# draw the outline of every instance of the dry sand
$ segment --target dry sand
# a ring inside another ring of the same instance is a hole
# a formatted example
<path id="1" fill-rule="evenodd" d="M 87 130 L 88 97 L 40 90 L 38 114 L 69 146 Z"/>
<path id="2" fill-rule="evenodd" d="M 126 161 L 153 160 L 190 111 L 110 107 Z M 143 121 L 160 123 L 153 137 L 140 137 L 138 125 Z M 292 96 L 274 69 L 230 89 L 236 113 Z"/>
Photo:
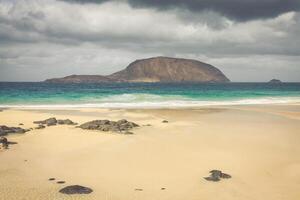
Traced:
<path id="1" fill-rule="evenodd" d="M 150 124 L 153 126 L 142 126 L 134 130 L 135 135 L 124 135 L 83 130 L 71 126 L 63 125 L 54 126 L 20 135 L 12 135 L 7 138 L 19 144 L 11 145 L 9 150 L 0 150 L 0 200 L 92 199 L 105 200 L 207 200 L 300 200 L 300 105 L 283 105 L 281 106 L 242 106 L 198 109 L 144 110 L 115 110 L 93 109 L 69 110 L 18 110 L 10 109 L 0 112 L 0 125 L 18 126 L 22 122 L 25 128 L 34 127 L 33 121 L 54 117 L 61 119 L 67 118 L 80 123 L 96 119 L 105 119 L 116 120 L 124 118 L 142 125 Z M 95 191 L 87 195 L 64 195 L 57 192 L 61 187 L 76 184 L 90 187 Z M 203 179 L 211 169 L 219 169 L 232 175 L 231 179 L 214 182 L 209 182 Z M 47 179 L 53 177 L 67 182 L 59 185 Z M 170 123 L 160 123 L 166 119 Z"/>

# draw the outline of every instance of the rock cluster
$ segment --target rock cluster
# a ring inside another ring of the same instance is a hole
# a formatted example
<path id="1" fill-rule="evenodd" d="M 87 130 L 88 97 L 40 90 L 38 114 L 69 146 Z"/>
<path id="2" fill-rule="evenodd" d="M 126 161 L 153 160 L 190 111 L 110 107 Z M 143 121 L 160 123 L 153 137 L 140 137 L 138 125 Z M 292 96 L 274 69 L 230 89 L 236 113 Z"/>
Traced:
<path id="1" fill-rule="evenodd" d="M 231 178 L 231 175 L 221 172 L 223 171 L 217 170 L 211 170 L 210 172 L 210 176 L 208 177 L 203 178 L 208 181 L 211 181 L 216 182 L 221 180 L 219 179 L 227 179 Z"/>
<path id="2" fill-rule="evenodd" d="M 4 125 L 0 125 L 0 136 L 4 136 L 11 133 L 24 133 L 28 131 L 29 131 L 29 129 L 25 129 L 18 127 L 9 127 Z"/>
<path id="3" fill-rule="evenodd" d="M 73 185 L 65 187 L 58 191 L 61 193 L 70 195 L 75 194 L 88 194 L 94 191 L 90 188 L 78 185 Z"/>
<path id="4" fill-rule="evenodd" d="M 96 120 L 88 122 L 85 123 L 79 126 L 79 128 L 91 130 L 109 131 L 123 133 L 128 134 L 132 134 L 132 133 L 128 131 L 139 126 L 139 125 L 133 122 L 130 122 L 125 119 L 123 119 L 118 121 L 102 120 Z"/>
<path id="5" fill-rule="evenodd" d="M 32 123 L 39 124 L 39 127 L 35 128 L 37 129 L 46 128 L 42 126 L 41 125 L 53 126 L 58 124 L 63 125 L 75 125 L 78 123 L 75 123 L 69 119 L 62 120 L 58 119 L 58 120 L 55 118 L 50 118 L 48 119 L 39 121 L 35 121 Z"/>

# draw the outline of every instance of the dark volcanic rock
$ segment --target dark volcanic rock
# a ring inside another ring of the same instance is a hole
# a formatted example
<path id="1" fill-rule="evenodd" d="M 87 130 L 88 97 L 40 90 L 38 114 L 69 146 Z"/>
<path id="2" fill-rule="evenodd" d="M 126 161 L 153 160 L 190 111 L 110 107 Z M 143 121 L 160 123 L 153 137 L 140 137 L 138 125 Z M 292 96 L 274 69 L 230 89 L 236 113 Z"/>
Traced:
<path id="1" fill-rule="evenodd" d="M 7 138 L 3 137 L 0 137 L 0 144 L 2 144 L 2 147 L 5 149 L 9 148 L 8 147 L 9 142 L 8 142 Z"/>
<path id="2" fill-rule="evenodd" d="M 70 194 L 88 194 L 94 191 L 90 188 L 78 185 L 72 185 L 70 186 L 65 187 L 58 191 L 61 193 L 66 194 L 72 195 Z"/>
<path id="3" fill-rule="evenodd" d="M 66 182 L 64 181 L 58 181 L 55 183 L 60 184 L 64 184 Z"/>
<path id="4" fill-rule="evenodd" d="M 47 180 L 52 181 L 56 180 L 54 179 L 56 178 L 50 178 Z"/>
<path id="5" fill-rule="evenodd" d="M 75 123 L 69 119 L 64 119 L 66 120 L 57 120 L 57 123 L 63 125 L 77 125 L 77 123 Z"/>
<path id="6" fill-rule="evenodd" d="M 56 125 L 57 123 L 57 122 L 56 118 L 50 118 L 48 119 L 39 121 L 35 121 L 32 123 L 39 124 L 43 124 L 49 126 Z"/>
<path id="7" fill-rule="evenodd" d="M 210 177 L 204 177 L 205 180 L 210 181 L 216 182 L 220 181 L 220 178 L 218 177 L 212 176 L 208 176 Z"/>
<path id="8" fill-rule="evenodd" d="M 2 125 L 0 125 L 0 136 L 4 136 L 11 133 L 24 133 L 30 130 L 27 129 L 23 129 L 19 127 L 10 127 Z"/>
<path id="9" fill-rule="evenodd" d="M 123 133 L 128 135 L 135 134 L 133 132 L 127 131 Z"/>
<path id="10" fill-rule="evenodd" d="M 37 129 L 44 129 L 46 127 L 44 125 L 40 124 L 39 123 L 38 127 L 34 128 Z"/>
<path id="11" fill-rule="evenodd" d="M 167 120 L 163 120 L 162 123 L 168 123 L 168 121 Z"/>
<path id="12" fill-rule="evenodd" d="M 231 178 L 231 175 L 224 173 L 223 173 L 219 176 L 224 179 L 228 179 Z"/>
<path id="13" fill-rule="evenodd" d="M 231 175 L 221 172 L 223 171 L 217 170 L 211 170 L 210 172 L 210 176 L 208 177 L 204 177 L 205 180 L 210 181 L 217 182 L 221 180 L 222 179 L 226 179 L 231 178 Z"/>
<path id="14" fill-rule="evenodd" d="M 62 125 L 75 125 L 78 123 L 75 123 L 69 119 L 60 120 L 59 118 L 58 120 L 55 118 L 50 118 L 48 119 L 39 121 L 35 121 L 32 123 L 43 125 L 51 126 L 59 124 Z M 43 128 L 41 125 L 40 128 Z"/>
<path id="15" fill-rule="evenodd" d="M 128 67 L 123 70 L 107 76 L 95 75 L 74 75 L 61 78 L 49 79 L 45 82 L 58 83 L 90 83 L 113 82 L 228 82 L 230 81 L 220 70 L 213 66 L 196 60 L 176 58 L 164 57 L 156 57 L 152 58 L 137 60 L 128 65 Z"/>
<path id="16" fill-rule="evenodd" d="M 124 130 L 124 133 L 131 134 L 133 134 L 127 130 L 132 130 L 130 129 L 140 126 L 132 122 L 130 122 L 124 119 L 118 121 L 100 120 L 96 120 L 85 123 L 79 126 L 79 128 L 91 130 L 95 130 L 106 131 L 118 132 L 122 133 Z"/>

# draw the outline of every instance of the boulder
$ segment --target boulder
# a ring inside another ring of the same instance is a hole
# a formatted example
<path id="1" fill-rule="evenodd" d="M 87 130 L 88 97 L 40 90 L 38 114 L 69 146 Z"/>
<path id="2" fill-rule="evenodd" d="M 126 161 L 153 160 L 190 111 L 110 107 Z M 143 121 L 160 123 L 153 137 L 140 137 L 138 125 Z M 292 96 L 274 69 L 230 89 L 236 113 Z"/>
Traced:
<path id="1" fill-rule="evenodd" d="M 70 195 L 75 194 L 88 194 L 93 192 L 94 191 L 90 188 L 78 185 L 73 185 L 65 187 L 58 191 L 61 193 Z"/>
<path id="2" fill-rule="evenodd" d="M 32 123 L 39 124 L 44 124 L 45 125 L 46 124 L 48 126 L 52 126 L 57 124 L 57 122 L 56 118 L 50 118 L 48 119 L 39 121 L 35 121 Z"/>
<path id="3" fill-rule="evenodd" d="M 0 136 L 4 136 L 11 133 L 24 133 L 28 131 L 30 130 L 28 129 L 23 129 L 19 127 L 9 127 L 4 125 L 0 125 Z"/>
<path id="4" fill-rule="evenodd" d="M 139 126 L 139 125 L 133 122 L 130 122 L 125 119 L 123 119 L 118 121 L 102 120 L 96 120 L 88 122 L 85 123 L 79 126 L 79 128 L 91 130 L 98 130 L 106 132 L 109 131 L 122 133 L 124 130 L 124 134 L 125 133 L 134 128 Z M 131 134 L 131 133 L 132 132 L 128 133 Z"/>

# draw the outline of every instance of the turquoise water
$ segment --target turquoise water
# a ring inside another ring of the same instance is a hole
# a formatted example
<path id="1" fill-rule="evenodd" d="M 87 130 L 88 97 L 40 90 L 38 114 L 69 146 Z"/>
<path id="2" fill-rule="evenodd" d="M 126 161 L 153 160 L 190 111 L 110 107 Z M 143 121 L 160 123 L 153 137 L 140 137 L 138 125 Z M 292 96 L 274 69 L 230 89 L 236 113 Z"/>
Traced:
<path id="1" fill-rule="evenodd" d="M 0 107 L 109 107 L 180 107 L 195 106 L 218 105 L 255 104 L 286 103 L 291 103 L 300 102 L 300 83 L 283 83 L 279 84 L 257 83 L 237 83 L 215 84 L 211 83 L 205 84 L 177 84 L 155 83 L 125 83 L 103 84 L 64 84 L 42 83 L 8 83 L 2 82 L 0 85 Z"/>

